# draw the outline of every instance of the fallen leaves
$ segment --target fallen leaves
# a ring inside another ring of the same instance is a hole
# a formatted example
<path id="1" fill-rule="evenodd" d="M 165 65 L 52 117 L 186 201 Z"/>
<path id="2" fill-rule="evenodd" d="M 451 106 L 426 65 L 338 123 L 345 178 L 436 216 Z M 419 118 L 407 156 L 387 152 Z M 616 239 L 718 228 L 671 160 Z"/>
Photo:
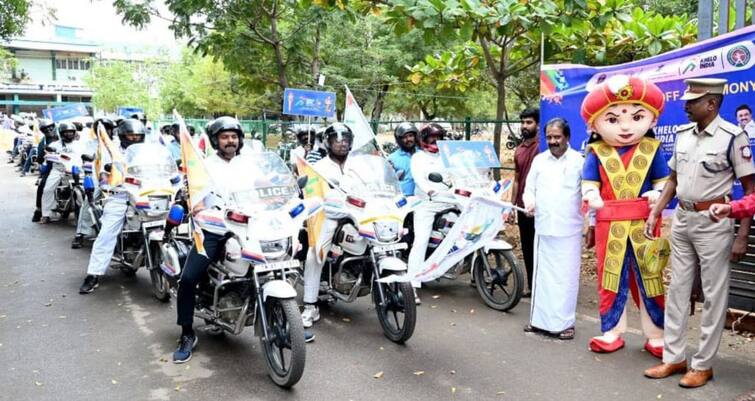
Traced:
<path id="1" fill-rule="evenodd" d="M 345 317 L 341 319 L 343 320 L 342 321 L 347 323 L 351 322 L 351 319 L 346 317 Z"/>
<path id="2" fill-rule="evenodd" d="M 416 376 L 420 376 L 424 374 L 425 372 L 426 371 L 416 371 L 412 373 Z"/>
<path id="3" fill-rule="evenodd" d="M 381 379 L 383 377 L 384 373 L 383 371 L 380 371 L 373 375 L 374 380 L 375 379 Z"/>
<path id="4" fill-rule="evenodd" d="M 38 381 L 36 381 L 34 382 L 36 386 L 43 386 L 43 383 Z"/>
<path id="5" fill-rule="evenodd" d="M 439 299 L 440 297 L 440 295 L 434 295 L 433 294 L 432 299 Z"/>
<path id="6" fill-rule="evenodd" d="M 119 383 L 117 380 L 113 379 L 111 379 L 111 383 L 114 385 L 120 384 Z"/>

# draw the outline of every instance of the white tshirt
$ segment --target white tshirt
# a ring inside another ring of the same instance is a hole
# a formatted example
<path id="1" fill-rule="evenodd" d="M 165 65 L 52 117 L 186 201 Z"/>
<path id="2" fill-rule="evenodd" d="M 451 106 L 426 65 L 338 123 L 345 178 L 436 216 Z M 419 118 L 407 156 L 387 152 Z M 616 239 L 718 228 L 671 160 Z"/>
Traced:
<path id="1" fill-rule="evenodd" d="M 415 182 L 415 195 L 421 199 L 428 199 L 428 193 L 432 191 L 437 192 L 447 191 L 448 187 L 441 183 L 437 183 L 430 181 L 428 177 L 430 173 L 438 173 L 443 174 L 445 168 L 439 153 L 432 153 L 419 150 L 413 155 L 410 162 L 410 169 Z M 443 177 L 446 179 L 449 177 Z"/>

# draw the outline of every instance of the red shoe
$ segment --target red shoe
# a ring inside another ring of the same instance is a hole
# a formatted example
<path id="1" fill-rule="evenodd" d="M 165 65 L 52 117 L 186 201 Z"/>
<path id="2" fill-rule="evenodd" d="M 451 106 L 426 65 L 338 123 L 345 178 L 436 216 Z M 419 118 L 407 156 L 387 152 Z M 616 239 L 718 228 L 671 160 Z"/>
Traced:
<path id="1" fill-rule="evenodd" d="M 625 343 L 623 339 L 620 337 L 615 340 L 614 342 L 608 343 L 597 338 L 592 338 L 589 343 L 588 347 L 590 351 L 598 353 L 611 353 L 616 351 L 624 347 Z"/>
<path id="2" fill-rule="evenodd" d="M 650 345 L 648 340 L 647 339 L 643 348 L 653 356 L 659 359 L 662 359 L 663 355 L 663 346 L 660 346 L 654 347 Z"/>

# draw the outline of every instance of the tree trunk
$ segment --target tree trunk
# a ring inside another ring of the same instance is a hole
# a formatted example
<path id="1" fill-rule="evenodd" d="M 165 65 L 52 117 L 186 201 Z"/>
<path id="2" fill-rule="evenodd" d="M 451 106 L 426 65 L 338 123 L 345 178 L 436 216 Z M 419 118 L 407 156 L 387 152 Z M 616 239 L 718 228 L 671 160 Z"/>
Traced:
<path id="1" fill-rule="evenodd" d="M 270 16 L 270 26 L 272 45 L 274 51 L 278 73 L 279 86 L 283 89 L 287 88 L 288 84 L 286 70 L 286 65 L 283 54 L 281 41 L 280 41 L 277 29 L 277 15 Z"/>
<path id="2" fill-rule="evenodd" d="M 384 104 L 384 100 L 387 92 L 389 88 L 389 84 L 383 84 L 380 89 L 377 96 L 372 112 L 371 119 L 377 122 L 380 118 L 383 110 Z"/>
<path id="3" fill-rule="evenodd" d="M 312 69 L 312 73 L 314 85 L 317 85 L 320 73 L 320 67 L 319 69 L 320 59 L 320 36 L 321 32 L 319 23 L 316 27 L 314 42 L 313 52 Z"/>

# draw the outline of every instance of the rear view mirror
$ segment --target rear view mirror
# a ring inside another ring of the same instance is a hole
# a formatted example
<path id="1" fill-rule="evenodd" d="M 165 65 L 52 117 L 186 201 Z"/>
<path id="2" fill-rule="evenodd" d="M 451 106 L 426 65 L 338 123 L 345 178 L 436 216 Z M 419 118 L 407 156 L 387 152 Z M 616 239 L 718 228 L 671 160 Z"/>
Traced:
<path id="1" fill-rule="evenodd" d="M 428 175 L 428 179 L 432 182 L 437 183 L 443 183 L 443 177 L 441 174 L 437 173 L 431 173 Z"/>
<path id="2" fill-rule="evenodd" d="M 91 155 L 86 154 L 82 154 L 81 157 L 82 161 L 87 162 L 92 162 L 94 161 L 94 157 Z"/>
<path id="3" fill-rule="evenodd" d="M 300 176 L 299 176 L 297 180 L 297 185 L 300 189 L 304 189 L 305 188 L 308 181 L 308 176 L 304 175 Z"/>

